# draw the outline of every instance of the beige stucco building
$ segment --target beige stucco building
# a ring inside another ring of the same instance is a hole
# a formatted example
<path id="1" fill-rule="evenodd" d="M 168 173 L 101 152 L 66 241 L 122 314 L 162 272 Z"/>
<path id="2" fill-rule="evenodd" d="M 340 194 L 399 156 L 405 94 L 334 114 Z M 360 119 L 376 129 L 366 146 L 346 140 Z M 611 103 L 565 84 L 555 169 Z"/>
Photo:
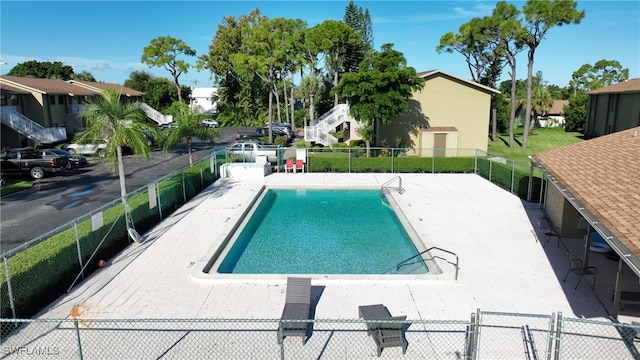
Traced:
<path id="1" fill-rule="evenodd" d="M 439 70 L 418 73 L 425 81 L 424 88 L 414 93 L 412 98 L 409 102 L 409 110 L 397 118 L 389 125 L 380 125 L 379 138 L 380 146 L 408 147 L 414 149 L 408 155 L 429 157 L 434 156 L 442 157 L 465 156 L 473 155 L 477 149 L 487 151 L 491 108 L 491 97 L 495 94 L 500 94 L 498 90 L 485 86 Z"/>

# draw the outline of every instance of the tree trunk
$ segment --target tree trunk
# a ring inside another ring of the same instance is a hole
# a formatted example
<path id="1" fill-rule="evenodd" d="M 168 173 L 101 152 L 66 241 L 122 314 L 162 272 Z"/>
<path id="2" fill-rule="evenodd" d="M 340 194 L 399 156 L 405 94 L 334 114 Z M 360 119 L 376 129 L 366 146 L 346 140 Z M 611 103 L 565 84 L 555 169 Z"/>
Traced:
<path id="1" fill-rule="evenodd" d="M 335 88 L 338 84 L 339 74 L 339 68 L 338 70 L 339 64 L 338 57 L 340 57 L 336 54 L 334 54 L 335 56 L 335 60 L 334 58 L 335 63 L 334 76 L 334 86 Z M 338 95 L 339 94 L 335 93 L 334 98 L 334 107 L 338 105 Z"/>
<path id="2" fill-rule="evenodd" d="M 192 151 L 192 138 L 191 136 L 187 136 L 186 138 L 186 142 L 189 159 L 190 168 L 191 167 L 193 166 Z"/>
<path id="3" fill-rule="evenodd" d="M 525 118 L 525 122 L 523 132 L 522 144 L 521 147 L 526 149 L 528 145 L 528 137 L 530 122 L 531 113 L 532 93 L 532 75 L 534 60 L 534 49 L 530 49 L 528 53 L 528 63 L 527 86 L 526 105 Z"/>
<path id="4" fill-rule="evenodd" d="M 277 118 L 278 122 L 282 122 L 281 113 L 281 106 L 279 98 L 279 93 L 276 85 L 274 81 L 272 90 L 275 96 L 276 100 L 276 104 Z"/>
<path id="5" fill-rule="evenodd" d="M 516 73 L 514 68 L 512 68 L 511 75 L 511 80 L 512 82 L 510 98 L 511 105 L 509 125 L 509 147 L 514 147 L 514 133 L 515 117 L 517 106 L 516 91 L 517 93 L 516 78 Z"/>
<path id="6" fill-rule="evenodd" d="M 309 108 L 309 122 L 310 126 L 314 126 L 315 125 L 314 116 L 314 111 L 315 93 L 313 92 L 311 92 L 309 96 L 309 103 L 310 101 Z"/>
<path id="7" fill-rule="evenodd" d="M 174 77 L 174 83 L 176 87 L 177 91 L 178 99 L 179 103 L 183 103 L 182 102 L 181 88 L 179 82 L 178 77 Z"/>
<path id="8" fill-rule="evenodd" d="M 123 157 L 122 152 L 122 148 L 119 144 L 116 149 L 118 168 L 118 173 L 120 186 L 121 200 L 124 208 L 125 222 L 127 231 L 131 226 L 130 222 L 129 209 L 126 198 L 127 197 L 125 177 L 125 173 Z"/>
<path id="9" fill-rule="evenodd" d="M 269 125 L 268 123 L 269 135 L 269 143 L 273 143 L 272 122 L 272 115 L 273 111 L 272 107 L 273 99 L 273 86 L 271 83 L 269 87 L 270 88 L 269 92 L 268 107 L 268 117 Z"/>
<path id="10" fill-rule="evenodd" d="M 289 113 L 287 109 L 288 109 L 288 97 L 286 81 L 287 80 L 283 79 L 283 96 L 285 113 L 285 117 L 287 124 L 289 121 Z"/>
<path id="11" fill-rule="evenodd" d="M 290 105 L 291 117 L 290 115 L 291 123 L 291 127 L 293 132 L 295 133 L 295 103 L 294 88 L 293 86 L 294 82 L 294 77 L 293 72 L 291 73 L 292 85 L 290 93 Z"/>

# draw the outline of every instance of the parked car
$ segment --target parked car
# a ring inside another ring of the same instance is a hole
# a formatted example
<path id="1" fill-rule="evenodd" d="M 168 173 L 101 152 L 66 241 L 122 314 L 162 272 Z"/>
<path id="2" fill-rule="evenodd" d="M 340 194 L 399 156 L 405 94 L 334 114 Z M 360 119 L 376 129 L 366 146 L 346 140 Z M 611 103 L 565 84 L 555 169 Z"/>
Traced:
<path id="1" fill-rule="evenodd" d="M 254 139 L 258 139 L 264 136 L 256 132 L 238 132 L 235 137 L 235 141 L 238 142 L 243 140 Z"/>
<path id="2" fill-rule="evenodd" d="M 201 126 L 206 127 L 216 128 L 219 127 L 219 122 L 214 119 L 205 119 L 200 122 Z"/>
<path id="3" fill-rule="evenodd" d="M 260 145 L 270 145 L 269 143 L 265 141 L 260 138 L 242 138 L 235 141 L 238 143 L 245 143 L 247 142 L 256 143 Z"/>
<path id="4" fill-rule="evenodd" d="M 227 154 L 235 157 L 244 158 L 245 161 L 251 161 L 249 162 L 257 161 L 259 156 L 264 156 L 268 162 L 274 163 L 283 157 L 283 149 L 273 145 L 260 145 L 254 142 L 238 142 L 225 148 Z"/>
<path id="5" fill-rule="evenodd" d="M 92 155 L 96 155 L 102 158 L 106 157 L 106 147 L 107 147 L 105 143 L 91 144 L 80 144 L 72 143 L 74 144 L 69 144 L 64 147 L 64 149 L 72 154 Z"/>
<path id="6" fill-rule="evenodd" d="M 49 158 L 44 158 L 38 154 L 38 152 L 31 148 L 14 148 L 0 152 L 0 173 L 4 174 L 13 173 L 17 174 L 28 173 L 34 179 L 40 179 L 44 177 L 46 173 L 55 173 L 63 171 L 67 166 L 68 161 L 66 157 L 60 156 Z"/>
<path id="7" fill-rule="evenodd" d="M 289 133 L 285 127 L 275 127 L 275 125 L 272 129 L 272 133 L 274 137 L 282 136 L 286 136 L 288 140 L 290 137 Z M 269 129 L 268 127 L 264 127 L 262 128 L 258 128 L 255 132 L 261 136 L 269 136 Z"/>
<path id="8" fill-rule="evenodd" d="M 163 124 L 159 126 L 158 125 L 158 130 L 174 129 L 178 127 L 179 126 L 175 123 L 171 122 L 172 123 Z"/>
<path id="9" fill-rule="evenodd" d="M 65 156 L 68 160 L 67 169 L 79 168 L 88 165 L 88 161 L 86 157 L 82 155 L 73 154 L 65 150 L 57 149 L 39 149 L 38 154 L 44 158 L 51 158 L 59 156 Z"/>

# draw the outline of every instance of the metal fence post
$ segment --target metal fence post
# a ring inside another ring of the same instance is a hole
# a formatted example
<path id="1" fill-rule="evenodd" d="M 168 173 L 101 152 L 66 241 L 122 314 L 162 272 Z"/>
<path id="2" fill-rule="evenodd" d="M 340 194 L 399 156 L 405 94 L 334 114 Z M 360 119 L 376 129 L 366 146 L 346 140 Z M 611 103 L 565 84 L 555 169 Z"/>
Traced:
<path id="1" fill-rule="evenodd" d="M 9 270 L 8 262 L 8 258 L 6 257 L 6 253 L 2 253 L 4 263 L 5 271 L 7 282 L 8 295 L 10 304 L 12 311 L 13 316 L 14 320 L 16 318 L 16 314 L 14 301 L 12 289 L 11 278 Z"/>
<path id="2" fill-rule="evenodd" d="M 158 184 L 158 181 L 156 181 L 155 180 L 154 185 L 156 189 L 156 194 L 158 206 L 159 218 L 161 222 L 163 219 L 162 209 L 162 205 L 161 201 L 160 192 Z"/>
<path id="3" fill-rule="evenodd" d="M 203 167 L 203 163 L 199 163 L 199 171 L 201 183 L 200 190 L 202 191 L 204 188 L 204 180 Z"/>
<path id="4" fill-rule="evenodd" d="M 284 355 L 284 339 L 282 331 L 283 331 L 282 328 L 281 323 L 278 327 L 278 339 L 280 347 L 280 355 L 281 360 L 284 360 L 285 356 Z"/>
<path id="5" fill-rule="evenodd" d="M 349 151 L 348 156 L 348 173 L 351 173 L 351 158 L 352 160 L 351 151 L 351 147 L 347 150 Z"/>
<path id="6" fill-rule="evenodd" d="M 181 171 L 181 179 L 183 194 L 183 204 L 187 202 L 186 189 L 186 183 L 185 178 L 184 171 L 185 170 Z"/>
<path id="7" fill-rule="evenodd" d="M 78 358 L 81 360 L 83 359 L 83 355 L 81 342 L 79 328 L 79 324 L 78 326 L 79 320 L 77 319 L 75 319 L 73 320 L 75 329 L 77 344 L 78 350 Z"/>
<path id="8" fill-rule="evenodd" d="M 394 171 L 394 158 L 395 160 L 394 154 L 394 150 L 396 149 L 392 148 L 391 151 L 391 172 L 393 175 Z"/>
<path id="9" fill-rule="evenodd" d="M 76 220 L 74 219 L 73 221 L 76 240 L 77 249 L 79 265 L 80 265 L 82 279 L 84 279 L 84 266 L 82 260 L 82 256 L 80 244 L 80 240 L 79 231 Z"/>
<path id="10" fill-rule="evenodd" d="M 475 150 L 474 163 L 474 174 L 477 174 L 478 172 L 478 149 Z"/>
<path id="11" fill-rule="evenodd" d="M 514 193 L 514 189 L 515 173 L 515 161 L 511 161 L 512 163 L 511 181 L 511 191 L 509 191 L 513 194 Z"/>
<path id="12" fill-rule="evenodd" d="M 477 325 L 476 318 L 476 313 L 471 313 L 470 323 L 467 330 L 467 334 L 465 354 L 465 360 L 473 360 L 476 346 Z"/>
<path id="13" fill-rule="evenodd" d="M 492 169 L 493 161 L 490 157 L 488 160 L 489 160 L 489 170 L 488 179 L 491 183 L 492 173 Z"/>
<path id="14" fill-rule="evenodd" d="M 561 343 L 562 325 L 563 321 L 562 318 L 562 312 L 557 313 L 556 322 L 556 330 L 554 334 L 554 352 L 552 358 L 552 359 L 557 360 L 561 359 L 560 358 Z"/>

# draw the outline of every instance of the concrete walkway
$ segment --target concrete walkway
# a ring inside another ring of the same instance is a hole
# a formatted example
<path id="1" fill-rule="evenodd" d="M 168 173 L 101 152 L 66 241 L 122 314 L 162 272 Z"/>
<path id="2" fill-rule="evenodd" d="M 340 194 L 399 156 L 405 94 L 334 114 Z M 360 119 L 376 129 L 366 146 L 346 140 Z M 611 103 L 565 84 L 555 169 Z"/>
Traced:
<path id="1" fill-rule="evenodd" d="M 571 274 L 566 282 L 562 282 L 568 268 L 564 246 L 557 247 L 555 238 L 544 247 L 536 238 L 534 225 L 541 214 L 538 204 L 527 203 L 478 176 L 471 174 L 401 174 L 404 194 L 392 194 L 426 247 L 436 246 L 456 253 L 460 260 L 459 278 L 454 282 L 452 267 L 444 262 L 438 262 L 445 274 L 429 280 L 411 278 L 377 277 L 348 279 L 322 275 L 312 275 L 312 285 L 323 288 L 315 312 L 315 319 L 356 319 L 359 305 L 384 303 L 394 315 L 407 315 L 409 319 L 466 320 L 477 310 L 548 315 L 560 311 L 566 316 L 607 321 L 611 307 L 611 291 L 617 263 L 598 255 L 590 262 L 600 269 L 595 292 L 591 288 L 591 278 L 585 278 L 575 290 L 577 277 Z M 226 179 L 215 183 L 144 236 L 143 243 L 133 244 L 93 275 L 39 314 L 37 318 L 67 318 L 74 308 L 80 317 L 89 319 L 200 318 L 236 319 L 275 319 L 280 317 L 285 299 L 286 275 L 271 277 L 247 276 L 213 280 L 195 276 L 224 237 L 229 234 L 262 186 L 322 186 L 326 187 L 379 186 L 397 175 L 391 174 L 291 174 L 277 173 L 254 181 Z M 563 239 L 563 243 L 579 253 L 580 242 Z"/>

